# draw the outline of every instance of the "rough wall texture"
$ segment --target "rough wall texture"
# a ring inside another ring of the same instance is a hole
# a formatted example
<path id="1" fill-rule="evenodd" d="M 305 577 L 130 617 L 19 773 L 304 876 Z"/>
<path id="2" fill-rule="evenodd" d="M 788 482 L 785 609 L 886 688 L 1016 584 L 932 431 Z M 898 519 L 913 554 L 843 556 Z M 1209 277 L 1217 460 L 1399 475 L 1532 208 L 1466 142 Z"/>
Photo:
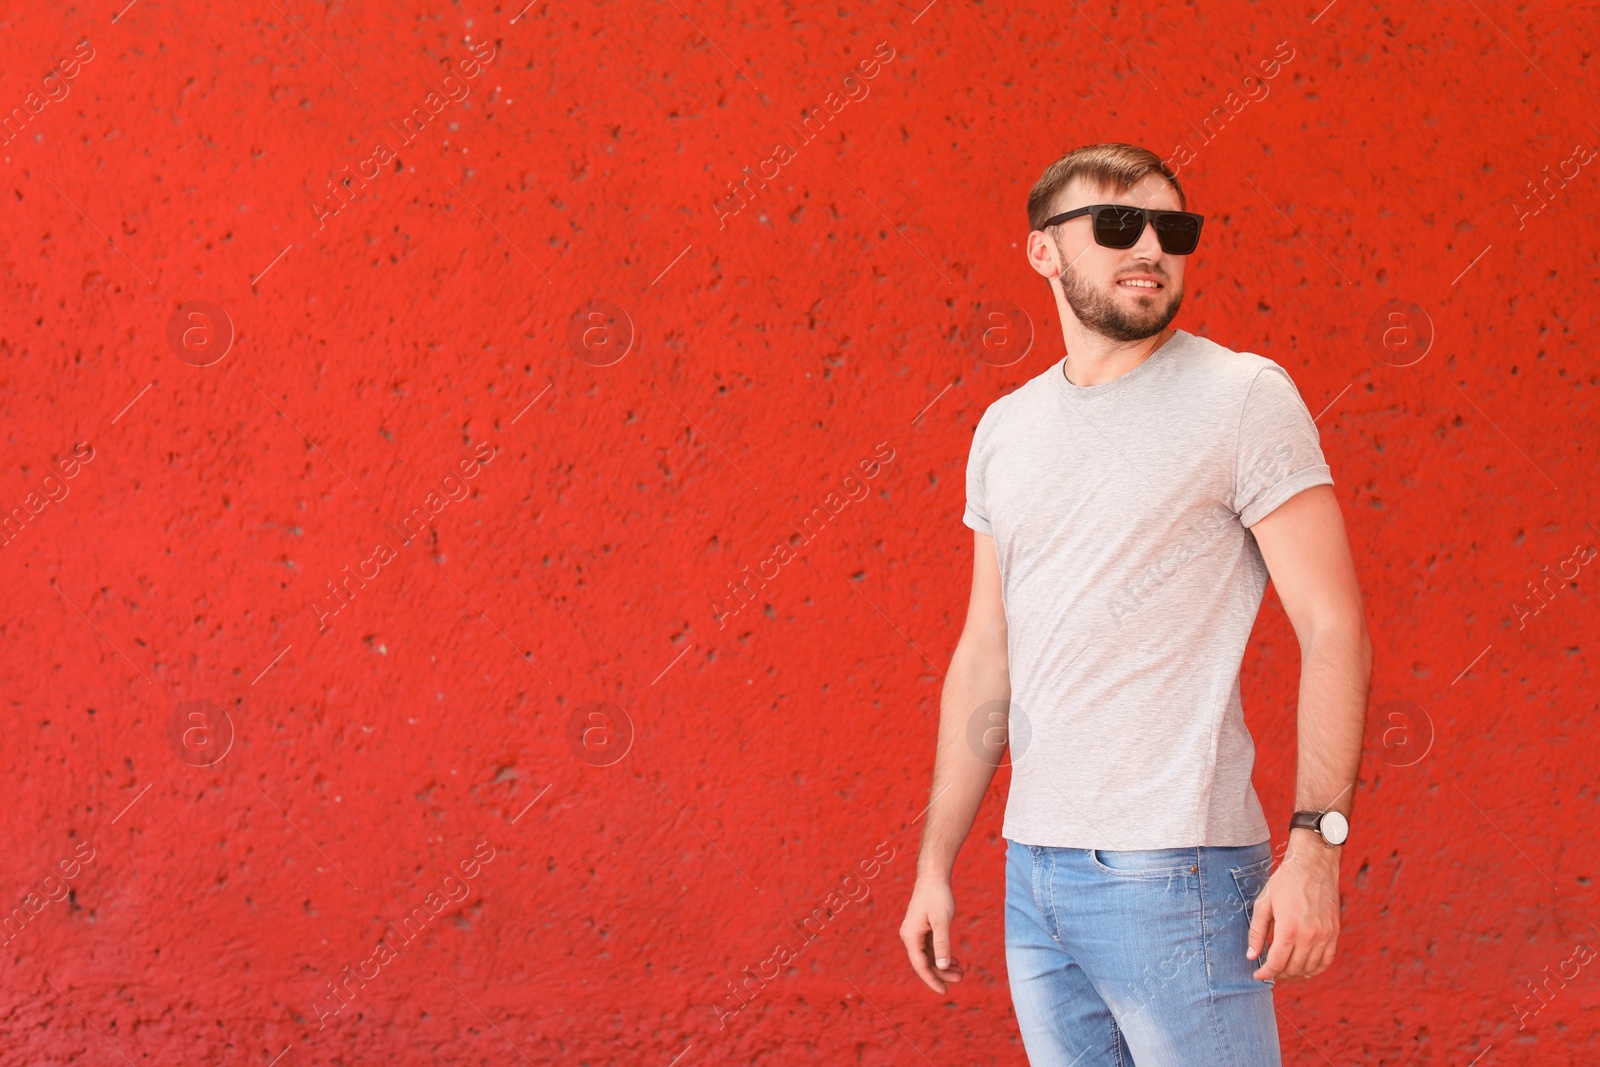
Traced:
<path id="1" fill-rule="evenodd" d="M 1596 396 L 1596 14 L 1557 6 L 938 4 L 827 5 L 186 3 L 114 0 L 93 6 L 13 5 L 1 21 L 4 461 L 4 834 L 1 1062 L 160 1064 L 1022 1064 L 1002 953 L 1002 773 L 958 864 L 958 949 L 970 979 L 941 999 L 914 979 L 895 936 L 913 877 L 941 682 L 965 611 L 972 535 L 961 523 L 965 453 L 984 406 L 1061 356 L 1054 305 L 1023 259 L 1024 196 L 1044 165 L 1075 144 L 1131 140 L 1169 155 L 1208 226 L 1178 325 L 1288 367 L 1319 423 L 1358 560 L 1377 652 L 1369 741 L 1346 860 L 1340 963 L 1314 983 L 1278 986 L 1286 1064 L 1590 1064 L 1600 1059 L 1596 924 L 1594 580 Z M 1243 678 L 1261 795 L 1276 828 L 1291 810 L 1298 646 L 1279 611 L 1263 608 Z M 1014 332 L 972 344 L 972 316 L 999 310 Z M 747 607 L 729 587 L 765 574 Z"/>

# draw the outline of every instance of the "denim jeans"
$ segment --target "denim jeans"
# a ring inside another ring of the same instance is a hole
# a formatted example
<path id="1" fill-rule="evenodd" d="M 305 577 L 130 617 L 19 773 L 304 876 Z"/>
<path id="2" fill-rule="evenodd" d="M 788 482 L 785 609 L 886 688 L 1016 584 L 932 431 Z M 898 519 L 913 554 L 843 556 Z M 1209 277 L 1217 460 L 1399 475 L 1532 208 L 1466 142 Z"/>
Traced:
<path id="1" fill-rule="evenodd" d="M 1265 958 L 1247 959 L 1249 916 L 1273 864 L 1269 842 L 1237 847 L 1202 846 L 1133 851 L 1113 851 L 1028 845 L 1008 840 L 1006 854 L 1005 944 L 1012 1000 L 1031 1067 L 1281 1067 L 1271 981 L 1251 977 Z"/>

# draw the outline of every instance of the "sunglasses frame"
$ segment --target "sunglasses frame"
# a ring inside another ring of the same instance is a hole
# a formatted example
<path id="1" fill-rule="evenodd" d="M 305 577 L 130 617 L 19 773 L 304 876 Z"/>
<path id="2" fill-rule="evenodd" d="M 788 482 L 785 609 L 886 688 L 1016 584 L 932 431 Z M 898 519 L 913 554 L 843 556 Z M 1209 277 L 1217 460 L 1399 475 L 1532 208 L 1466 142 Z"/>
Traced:
<path id="1" fill-rule="evenodd" d="M 1145 208 L 1122 204 L 1095 204 L 1076 209 L 1053 216 L 1040 225 L 1041 230 L 1086 214 L 1092 217 L 1092 233 L 1097 244 L 1110 248 L 1124 249 L 1133 247 L 1142 236 L 1147 225 L 1155 225 L 1158 241 L 1164 253 L 1174 255 L 1190 255 L 1197 249 L 1205 216 L 1193 212 Z M 1142 220 L 1140 227 L 1132 239 L 1125 245 L 1111 244 L 1102 239 L 1099 224 L 1100 214 L 1109 209 L 1140 213 Z M 1175 252 L 1168 248 L 1162 229 L 1162 221 L 1171 215 L 1194 221 L 1195 227 L 1195 245 L 1185 252 Z"/>

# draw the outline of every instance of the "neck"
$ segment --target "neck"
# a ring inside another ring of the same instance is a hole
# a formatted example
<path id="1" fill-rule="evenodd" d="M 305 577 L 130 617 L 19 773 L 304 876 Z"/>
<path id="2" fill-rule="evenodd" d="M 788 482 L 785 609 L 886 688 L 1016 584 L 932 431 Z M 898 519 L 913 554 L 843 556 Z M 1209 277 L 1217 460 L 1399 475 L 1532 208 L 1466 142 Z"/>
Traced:
<path id="1" fill-rule="evenodd" d="M 1070 384 L 1082 387 L 1099 385 L 1126 374 L 1144 362 L 1176 333 L 1176 329 L 1170 327 L 1155 335 L 1133 342 L 1118 342 L 1079 328 L 1073 331 L 1075 337 L 1063 335 L 1068 351 L 1064 371 Z"/>

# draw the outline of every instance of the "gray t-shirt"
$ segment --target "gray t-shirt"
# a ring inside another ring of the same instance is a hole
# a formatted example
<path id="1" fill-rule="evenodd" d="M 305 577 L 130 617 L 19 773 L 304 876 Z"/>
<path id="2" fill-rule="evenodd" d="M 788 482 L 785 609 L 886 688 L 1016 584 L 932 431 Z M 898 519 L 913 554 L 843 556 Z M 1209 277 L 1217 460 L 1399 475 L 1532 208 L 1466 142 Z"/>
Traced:
<path id="1" fill-rule="evenodd" d="M 1251 780 L 1255 746 L 1244 722 L 1239 685 L 1240 663 L 1270 575 L 1249 527 L 1301 490 L 1333 481 L 1311 416 L 1288 374 L 1275 361 L 1178 330 L 1132 371 L 1097 386 L 1081 387 L 1066 380 L 1063 359 L 989 406 L 976 429 L 967 466 L 965 525 L 994 537 L 1008 626 L 1012 777 L 1002 834 L 1023 844 L 1115 850 L 1260 843 L 1271 835 Z"/>

